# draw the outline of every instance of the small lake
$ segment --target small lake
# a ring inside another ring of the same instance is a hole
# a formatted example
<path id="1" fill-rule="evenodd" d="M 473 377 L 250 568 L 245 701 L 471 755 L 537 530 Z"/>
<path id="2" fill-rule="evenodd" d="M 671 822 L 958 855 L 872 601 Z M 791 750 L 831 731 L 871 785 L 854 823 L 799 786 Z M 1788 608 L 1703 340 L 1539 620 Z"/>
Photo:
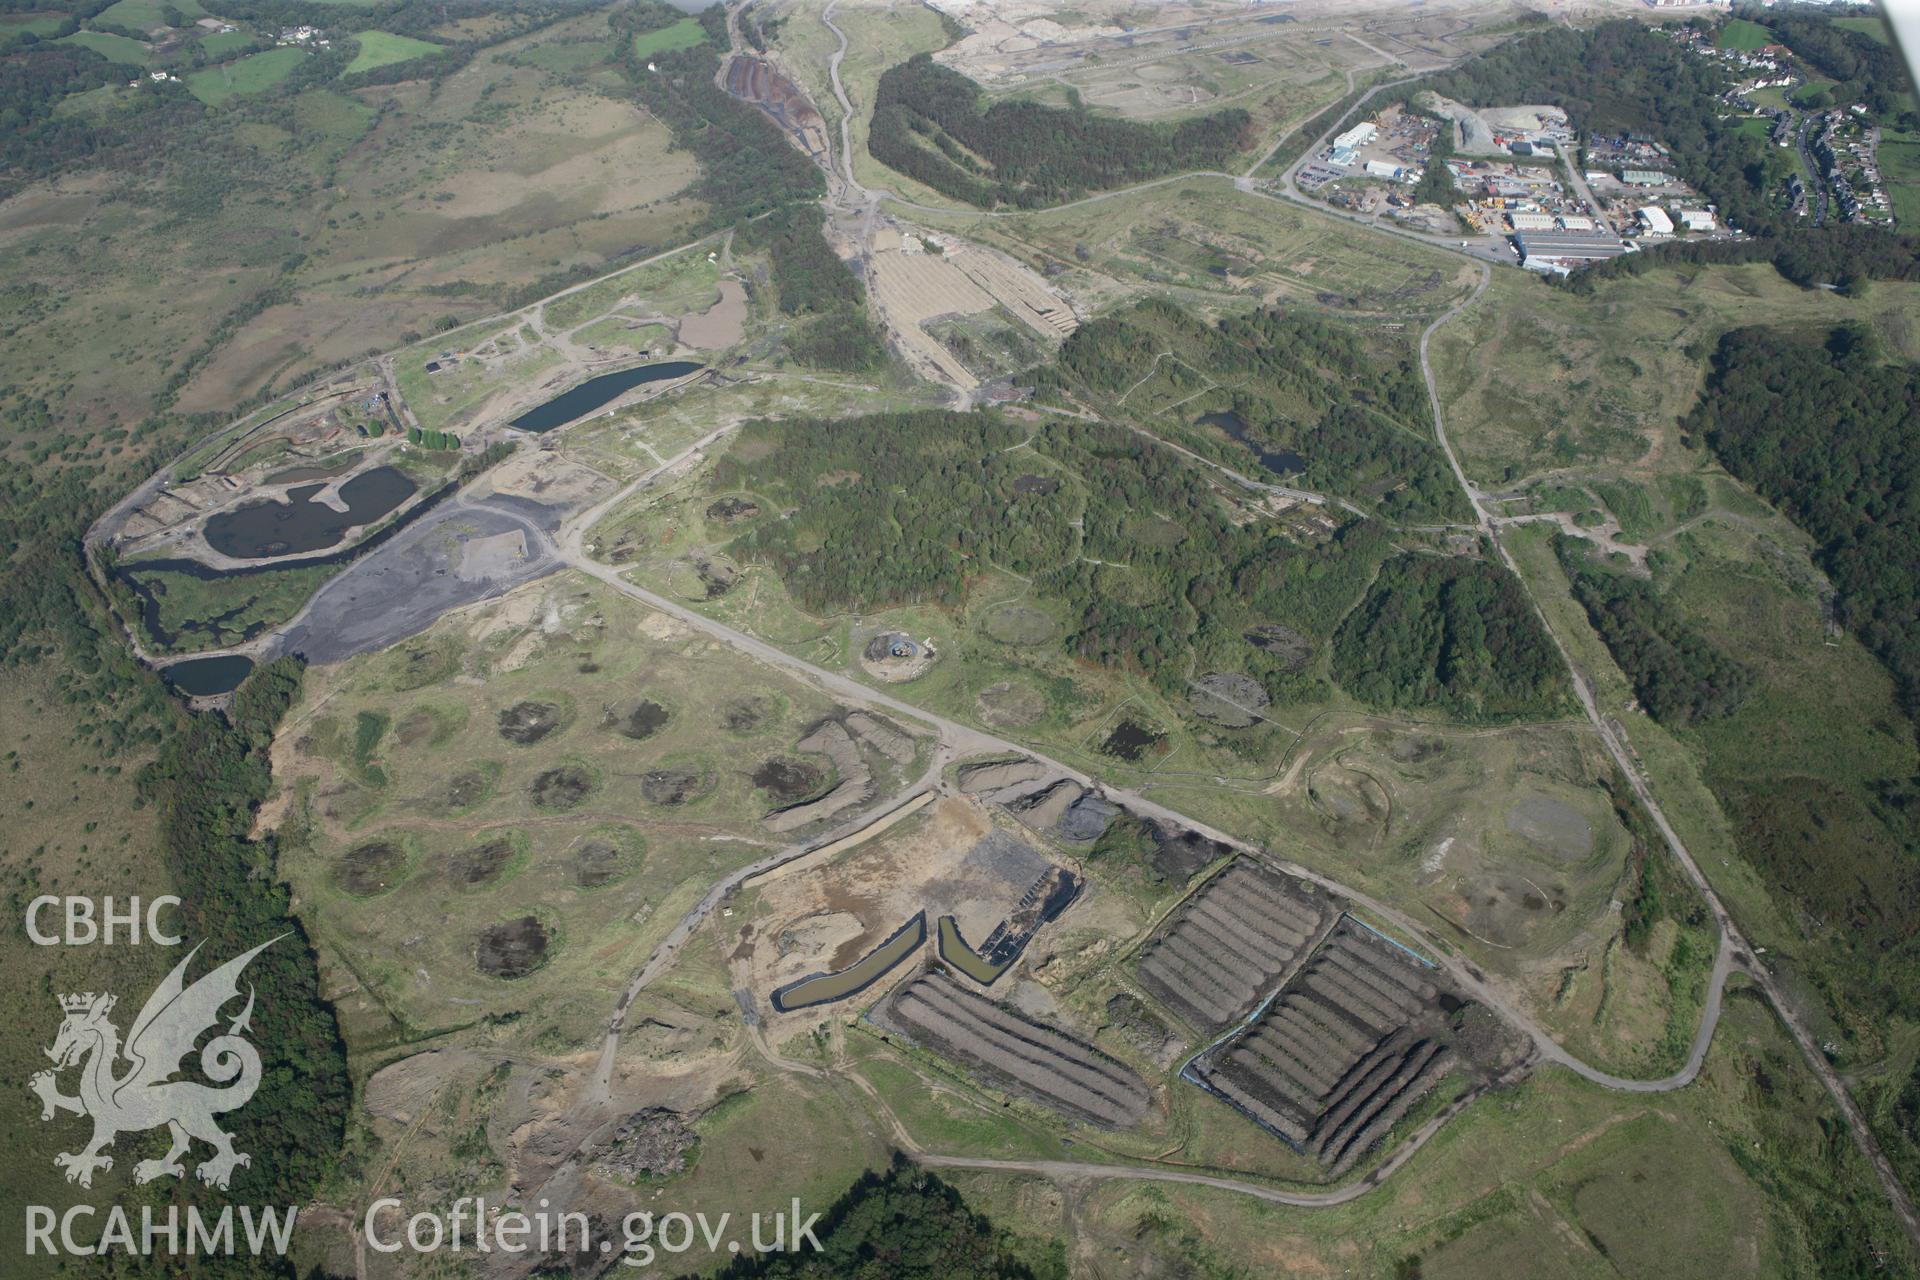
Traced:
<path id="1" fill-rule="evenodd" d="M 1163 741 L 1165 735 L 1158 731 L 1130 720 L 1122 720 L 1109 734 L 1102 745 L 1102 750 L 1107 754 L 1126 761 L 1138 761 L 1151 748 Z"/>
<path id="2" fill-rule="evenodd" d="M 235 559 L 258 559 L 317 551 L 338 544 L 351 528 L 372 523 L 393 511 L 417 491 L 413 481 L 393 467 L 381 467 L 344 482 L 337 493 L 348 509 L 343 512 L 313 499 L 326 485 L 316 483 L 289 490 L 287 503 L 271 500 L 249 504 L 211 518 L 204 529 L 207 542 L 216 550 Z"/>
<path id="3" fill-rule="evenodd" d="M 171 686 L 190 696 L 208 696 L 230 692 L 236 688 L 253 669 L 254 663 L 247 656 L 221 655 L 175 663 L 161 670 L 162 678 Z"/>
<path id="4" fill-rule="evenodd" d="M 771 1002 L 777 1011 L 786 1012 L 843 999 L 865 990 L 917 950 L 926 938 L 925 912 L 923 910 L 852 966 L 839 972 L 814 974 L 784 985 L 771 993 Z"/>
<path id="5" fill-rule="evenodd" d="M 1197 420 L 1197 426 L 1218 428 L 1254 452 L 1263 467 L 1278 476 L 1290 476 L 1306 470 L 1306 459 L 1292 451 L 1271 449 L 1249 438 L 1247 423 L 1237 414 L 1230 411 L 1208 413 Z"/>
<path id="6" fill-rule="evenodd" d="M 163 558 L 119 564 L 114 575 L 134 592 L 140 600 L 143 626 L 161 646 L 170 648 L 179 643 L 182 633 L 212 634 L 226 617 L 186 623 L 177 632 L 166 627 L 161 616 L 160 596 L 165 593 L 164 580 L 149 581 L 144 575 L 175 573 L 203 581 L 264 575 L 281 575 L 292 569 L 308 569 L 343 565 L 375 550 L 429 512 L 460 489 L 457 481 L 449 481 L 373 534 L 346 548 L 325 555 L 311 556 L 290 567 L 274 563 L 243 565 L 231 568 L 215 568 L 195 559 Z M 241 640 L 252 640 L 269 626 L 262 620 L 248 628 Z M 248 605 L 242 603 L 230 615 L 238 617 Z"/>
<path id="7" fill-rule="evenodd" d="M 513 419 L 508 425 L 516 429 L 533 433 L 542 433 L 573 422 L 610 402 L 634 387 L 653 382 L 673 380 L 698 371 L 704 366 L 691 361 L 671 361 L 640 366 L 595 377 Z"/>

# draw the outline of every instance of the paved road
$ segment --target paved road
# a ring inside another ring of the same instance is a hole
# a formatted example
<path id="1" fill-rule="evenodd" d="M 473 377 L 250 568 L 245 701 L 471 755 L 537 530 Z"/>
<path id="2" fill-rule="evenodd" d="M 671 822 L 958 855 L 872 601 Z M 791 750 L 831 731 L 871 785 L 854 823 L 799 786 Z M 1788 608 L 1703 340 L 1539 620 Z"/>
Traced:
<path id="1" fill-rule="evenodd" d="M 1803 114 L 1798 121 L 1795 133 L 1795 148 L 1807 175 L 1807 186 L 1813 197 L 1813 211 L 1812 226 L 1821 227 L 1826 220 L 1829 196 L 1827 183 L 1821 169 L 1811 151 L 1807 136 L 1813 117 Z"/>
<path id="2" fill-rule="evenodd" d="M 1700 1072 L 1721 1012 L 1725 986 L 1736 962 L 1747 966 L 1751 954 L 1717 896 L 1665 816 L 1618 729 L 1600 713 L 1588 685 L 1550 625 L 1546 629 L 1574 677 L 1583 709 L 1675 856 L 1713 911 L 1720 937 L 1702 1013 L 1688 1059 L 1679 1071 L 1657 1080 L 1632 1080 L 1599 1070 L 1574 1056 L 1491 986 L 1477 968 L 1433 944 L 1429 931 L 1384 903 L 1124 789 L 1105 788 L 1112 798 L 1143 816 L 1183 826 L 1347 898 L 1414 939 L 1429 939 L 1433 957 L 1463 991 L 1493 1008 L 1529 1037 L 1538 1056 L 1605 1087 L 1638 1094 L 1668 1091 L 1689 1085 Z M 944 749 L 955 757 L 984 752 L 1020 752 L 1088 786 L 1100 785 L 1091 777 L 1028 746 L 976 730 L 817 666 L 626 580 L 616 569 L 593 560 L 583 549 L 584 534 L 615 499 L 611 499 L 564 526 L 553 550 L 560 559 L 650 607 L 674 617 L 751 656 L 787 670 L 830 695 L 936 727 Z M 1920 1218 L 1842 1083 L 1764 969 L 1754 965 L 1753 974 L 1840 1105 L 1859 1144 L 1872 1161 L 1909 1233 L 1920 1243 Z M 1399 1165 L 1393 1162 L 1364 1182 L 1331 1194 L 1342 1199 L 1324 1200 L 1209 1176 L 1170 1170 L 1133 1170 L 1070 1162 L 994 1163 L 922 1153 L 921 1160 L 956 1167 L 1026 1168 L 1080 1177 L 1141 1177 L 1216 1185 L 1288 1204 L 1338 1203 L 1364 1193 Z M 1464 472 L 1447 435 L 1429 350 L 1432 334 L 1480 298 L 1491 278 L 1484 262 L 1474 289 L 1423 329 L 1418 351 L 1439 443 L 1474 512 L 1476 524 L 1516 576 L 1525 584 L 1480 496 Z M 847 47 L 845 35 L 833 26 L 841 46 L 832 63 L 833 80 L 842 104 L 842 166 L 851 191 L 850 108 L 837 74 Z M 716 432 L 656 475 L 673 469 L 722 433 Z M 1289 198 L 1304 201 L 1291 184 L 1295 162 L 1282 185 Z M 1396 1162 L 1410 1157 L 1417 1143 L 1395 1154 Z M 1436 1132 L 1452 1109 L 1428 1123 Z M 1121 194 L 1117 192 L 1087 198 L 1082 205 Z M 656 477 L 642 477 L 616 498 Z"/>

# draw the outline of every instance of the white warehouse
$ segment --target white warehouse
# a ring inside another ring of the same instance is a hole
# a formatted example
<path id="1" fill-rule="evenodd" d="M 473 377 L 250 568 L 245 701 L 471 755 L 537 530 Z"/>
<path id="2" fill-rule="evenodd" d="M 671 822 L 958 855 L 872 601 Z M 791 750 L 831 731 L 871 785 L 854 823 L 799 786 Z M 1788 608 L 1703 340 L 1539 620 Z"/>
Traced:
<path id="1" fill-rule="evenodd" d="M 1362 122 L 1335 137 L 1332 144 L 1335 149 L 1343 148 L 1354 149 L 1369 144 L 1378 134 L 1377 126 L 1370 122 Z"/>

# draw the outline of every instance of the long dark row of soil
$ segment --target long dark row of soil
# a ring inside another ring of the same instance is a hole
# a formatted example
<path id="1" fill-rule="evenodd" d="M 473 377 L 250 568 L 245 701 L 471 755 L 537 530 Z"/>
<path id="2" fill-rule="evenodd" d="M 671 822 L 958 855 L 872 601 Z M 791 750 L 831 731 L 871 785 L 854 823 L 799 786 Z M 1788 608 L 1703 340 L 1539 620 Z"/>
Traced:
<path id="1" fill-rule="evenodd" d="M 1267 1010 L 1197 1067 L 1201 1082 L 1271 1130 L 1341 1173 L 1383 1137 L 1410 1106 L 1456 1065 L 1452 1051 L 1411 1029 L 1438 996 L 1434 984 L 1412 963 L 1351 922 L 1344 920 Z"/>
<path id="2" fill-rule="evenodd" d="M 958 986 L 943 974 L 929 972 L 906 986 L 892 1000 L 892 1017 L 935 1050 L 1007 1082 L 1012 1090 L 1101 1127 L 1116 1128 L 1136 1123 L 1144 1114 L 1151 1099 L 1145 1082 L 1127 1068 L 1083 1042 L 1024 1017 Z"/>
<path id="3" fill-rule="evenodd" d="M 1194 1026 L 1209 1030 L 1227 1026 L 1254 1006 L 1320 930 L 1332 906 L 1317 896 L 1294 891 L 1285 881 L 1247 862 L 1238 862 L 1219 874 L 1162 924 L 1143 951 L 1138 974 L 1148 990 Z"/>

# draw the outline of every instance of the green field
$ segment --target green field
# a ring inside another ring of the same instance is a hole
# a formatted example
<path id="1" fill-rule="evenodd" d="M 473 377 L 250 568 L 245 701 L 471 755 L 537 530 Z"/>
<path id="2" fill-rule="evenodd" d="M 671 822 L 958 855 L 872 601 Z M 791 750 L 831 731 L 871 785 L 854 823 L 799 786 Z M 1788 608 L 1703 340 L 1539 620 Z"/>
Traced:
<path id="1" fill-rule="evenodd" d="M 1878 158 L 1895 217 L 1902 226 L 1920 225 L 1920 134 L 1887 132 L 1883 136 L 1878 151 Z"/>
<path id="2" fill-rule="evenodd" d="M 145 44 L 124 36 L 94 31 L 82 31 L 63 38 L 56 43 L 72 43 L 94 50 L 110 61 L 127 65 L 146 66 L 151 50 Z"/>
<path id="3" fill-rule="evenodd" d="M 28 33 L 44 38 L 61 28 L 62 18 L 56 14 L 38 13 L 39 14 L 7 15 L 0 18 L 0 42 Z"/>
<path id="4" fill-rule="evenodd" d="M 260 38 L 246 31 L 237 30 L 232 32 L 216 33 L 209 34 L 200 41 L 201 46 L 211 58 L 221 59 L 249 49 Z"/>
<path id="5" fill-rule="evenodd" d="M 1720 47 L 1744 51 L 1756 50 L 1773 41 L 1772 33 L 1765 27 L 1750 20 L 1735 18 L 1726 23 L 1717 35 L 1715 43 Z"/>
<path id="6" fill-rule="evenodd" d="M 633 52 L 642 59 L 660 53 L 672 52 L 697 46 L 706 40 L 705 30 L 697 20 L 688 16 L 666 27 L 635 35 Z"/>
<path id="7" fill-rule="evenodd" d="M 234 62 L 192 73 L 187 79 L 188 88 L 196 98 L 210 106 L 218 106 L 236 96 L 262 92 L 280 83 L 308 56 L 304 50 L 293 48 L 277 48 L 242 58 Z"/>
<path id="8" fill-rule="evenodd" d="M 1836 82 L 1829 79 L 1814 78 L 1793 89 L 1791 97 L 1794 104 L 1803 106 L 1810 105 L 1812 100 L 1818 95 L 1830 92 L 1837 87 Z"/>
<path id="9" fill-rule="evenodd" d="M 385 66 L 421 58 L 437 56 L 445 51 L 443 46 L 405 36 L 374 30 L 358 32 L 354 37 L 360 46 L 358 52 L 343 74 L 352 75 Z"/>
<path id="10" fill-rule="evenodd" d="M 1832 19 L 1832 25 L 1865 35 L 1882 44 L 1889 44 L 1891 40 L 1886 23 L 1881 17 L 1844 17 Z"/>
<path id="11" fill-rule="evenodd" d="M 172 8 L 187 24 L 207 13 L 196 0 L 116 0 L 118 1 L 94 16 L 94 20 L 106 24 L 146 31 L 170 25 L 165 11 Z"/>
<path id="12" fill-rule="evenodd" d="M 557 72 L 576 72 L 606 61 L 613 49 L 608 40 L 555 42 L 532 46 L 523 56 L 524 60 L 545 70 Z"/>

